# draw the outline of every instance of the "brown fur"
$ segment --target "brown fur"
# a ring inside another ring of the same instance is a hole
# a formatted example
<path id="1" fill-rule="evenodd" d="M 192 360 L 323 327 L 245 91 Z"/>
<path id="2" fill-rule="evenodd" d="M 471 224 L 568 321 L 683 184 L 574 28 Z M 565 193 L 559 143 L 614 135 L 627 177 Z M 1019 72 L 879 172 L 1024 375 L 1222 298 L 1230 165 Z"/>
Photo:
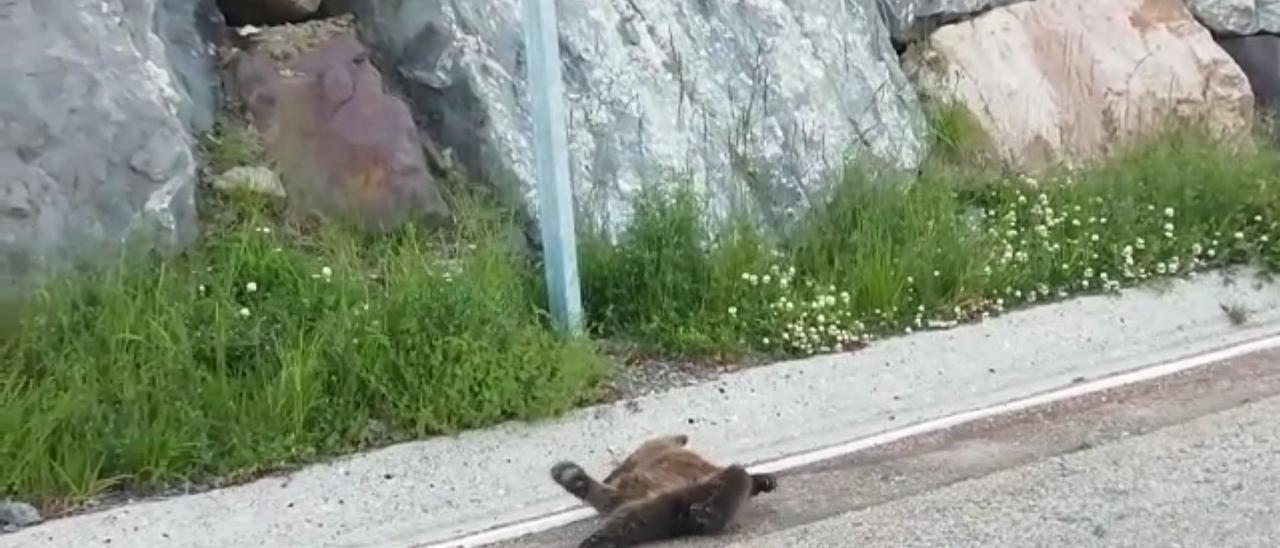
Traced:
<path id="1" fill-rule="evenodd" d="M 551 471 L 553 479 L 567 491 L 596 509 L 605 519 L 601 527 L 582 542 L 578 548 L 620 548 L 679 536 L 718 533 L 730 523 L 745 500 L 762 492 L 770 492 L 776 488 L 776 478 L 771 474 L 750 474 L 740 465 L 716 466 L 686 447 L 689 438 L 684 435 L 672 435 L 646 440 L 600 482 L 575 463 L 566 461 L 556 464 Z"/>

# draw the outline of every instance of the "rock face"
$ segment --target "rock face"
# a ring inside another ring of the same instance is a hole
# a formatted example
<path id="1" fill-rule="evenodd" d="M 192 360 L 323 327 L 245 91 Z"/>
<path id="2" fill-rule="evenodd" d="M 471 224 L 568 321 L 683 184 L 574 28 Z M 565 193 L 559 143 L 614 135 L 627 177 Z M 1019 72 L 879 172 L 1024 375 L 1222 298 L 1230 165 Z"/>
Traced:
<path id="1" fill-rule="evenodd" d="M 1218 40 L 1220 44 L 1237 63 L 1247 76 L 1257 105 L 1263 109 L 1270 110 L 1274 116 L 1280 108 L 1280 36 L 1266 34 L 1240 37 L 1225 37 Z"/>
<path id="2" fill-rule="evenodd" d="M 925 38 L 940 26 L 964 20 L 993 8 L 1015 3 L 1025 0 L 877 0 L 895 44 L 902 45 Z"/>
<path id="3" fill-rule="evenodd" d="M 0 301 L 22 296 L 32 282 L 49 269 L 97 259 L 121 249 L 123 243 L 166 252 L 182 248 L 197 235 L 193 193 L 196 180 L 195 142 L 190 132 L 211 121 L 217 98 L 210 45 L 202 41 L 218 15 L 207 3 L 151 0 L 15 0 L 0 3 L 0 35 L 4 36 L 5 50 L 0 62 L 0 194 Z M 167 43 L 166 39 L 181 35 L 184 40 Z"/>
<path id="4" fill-rule="evenodd" d="M 829 186 L 832 174 L 853 154 L 899 168 L 915 168 L 925 154 L 925 127 L 917 99 L 903 76 L 879 13 L 871 1 L 821 0 L 752 0 L 732 3 L 682 0 L 622 1 L 568 0 L 558 2 L 573 182 L 582 220 L 612 229 L 629 219 L 629 203 L 642 184 L 682 176 L 707 192 L 713 213 L 722 212 L 734 202 L 776 222 L 802 210 Z M 471 173 L 493 183 L 537 216 L 519 0 L 385 2 L 377 0 L 335 0 L 330 7 L 352 10 L 360 16 L 362 35 L 378 53 L 381 66 L 398 72 L 423 126 L 435 142 Z"/>
<path id="5" fill-rule="evenodd" d="M 437 223 L 447 221 L 448 209 L 427 165 L 410 110 L 401 100 L 384 92 L 381 74 L 368 60 L 369 54 L 347 23 L 340 19 L 271 30 L 256 38 L 257 43 L 235 61 L 235 85 L 239 96 L 249 110 L 268 155 L 279 168 L 291 208 L 344 218 L 371 232 L 393 228 L 411 217 Z"/>
<path id="6" fill-rule="evenodd" d="M 1218 33 L 1229 35 L 1251 35 L 1261 32 L 1280 33 L 1280 0 L 1184 0 L 1192 13 L 1206 26 Z"/>
<path id="7" fill-rule="evenodd" d="M 1059 160 L 1069 163 L 1104 152 L 1172 117 L 1199 118 L 1224 131 L 1244 128 L 1251 122 L 1253 97 L 1246 76 L 1178 0 L 1039 0 L 997 9 L 976 18 L 936 30 L 927 46 L 908 54 L 908 71 L 928 96 L 965 107 L 975 116 L 998 150 L 1007 159 L 1028 168 Z"/>

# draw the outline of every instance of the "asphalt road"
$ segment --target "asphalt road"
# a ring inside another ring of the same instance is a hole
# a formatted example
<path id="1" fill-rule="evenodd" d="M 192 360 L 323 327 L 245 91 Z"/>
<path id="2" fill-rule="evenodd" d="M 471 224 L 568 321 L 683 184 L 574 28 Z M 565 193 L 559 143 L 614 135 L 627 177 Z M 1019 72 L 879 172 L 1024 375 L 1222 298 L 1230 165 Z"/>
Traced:
<path id="1" fill-rule="evenodd" d="M 1280 350 L 1247 356 L 1140 385 L 1130 386 L 902 441 L 891 445 L 782 474 L 779 491 L 756 498 L 731 531 L 719 536 L 652 544 L 657 547 L 1038 547 L 1280 547 Z M 597 522 L 590 520 L 503 543 L 499 547 L 573 547 Z"/>

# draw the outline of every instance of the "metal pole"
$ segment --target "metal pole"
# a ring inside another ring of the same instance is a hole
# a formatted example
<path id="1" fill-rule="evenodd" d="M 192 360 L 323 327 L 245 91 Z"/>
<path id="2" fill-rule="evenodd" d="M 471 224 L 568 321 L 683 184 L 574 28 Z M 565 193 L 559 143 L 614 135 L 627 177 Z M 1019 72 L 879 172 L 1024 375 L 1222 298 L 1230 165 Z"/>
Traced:
<path id="1" fill-rule="evenodd" d="M 548 287 L 550 310 L 558 328 L 574 334 L 582 333 L 582 315 L 572 194 L 567 147 L 567 133 L 564 106 L 555 0 L 524 0 L 523 18 L 528 80 L 533 126 L 532 138 L 536 173 L 539 189 L 540 221 L 543 240 L 545 273 Z"/>

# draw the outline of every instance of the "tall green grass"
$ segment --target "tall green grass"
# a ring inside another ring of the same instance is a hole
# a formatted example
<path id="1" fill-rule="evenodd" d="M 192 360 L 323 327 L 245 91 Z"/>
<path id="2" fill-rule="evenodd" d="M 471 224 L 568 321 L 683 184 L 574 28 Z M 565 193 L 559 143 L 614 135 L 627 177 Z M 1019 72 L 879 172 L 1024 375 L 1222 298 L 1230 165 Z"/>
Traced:
<path id="1" fill-rule="evenodd" d="M 1252 262 L 1276 269 L 1280 231 L 1280 153 L 1271 145 L 1238 147 L 1192 130 L 1165 132 L 1106 161 L 1079 170 L 1052 170 L 1038 179 L 1006 175 L 1002 170 L 936 162 L 911 184 L 873 184 L 851 168 L 829 202 L 817 207 L 791 237 L 771 243 L 772 232 L 739 222 L 729 231 L 709 232 L 692 220 L 705 218 L 697 200 L 686 192 L 652 192 L 646 196 L 616 247 L 598 235 L 585 236 L 583 272 L 587 309 L 599 336 L 628 338 L 662 349 L 694 353 L 755 352 L 802 355 L 853 347 L 877 336 L 990 316 L 1014 307 L 1086 293 L 1115 291 L 1153 278 L 1184 275 L 1210 267 Z"/>
<path id="2" fill-rule="evenodd" d="M 103 274 L 51 282 L 38 297 L 24 329 L 0 346 L 0 491 L 58 508 L 117 487 L 145 490 L 222 476 L 242 475 L 410 437 L 482 426 L 505 419 L 549 416 L 582 403 L 603 372 L 601 360 L 586 341 L 562 339 L 546 328 L 530 269 L 502 244 L 495 226 L 478 223 L 459 238 L 435 238 L 410 228 L 385 238 L 365 238 L 336 227 L 298 230 L 258 207 L 247 207 L 211 232 L 212 238 L 175 261 L 125 265 Z"/>

